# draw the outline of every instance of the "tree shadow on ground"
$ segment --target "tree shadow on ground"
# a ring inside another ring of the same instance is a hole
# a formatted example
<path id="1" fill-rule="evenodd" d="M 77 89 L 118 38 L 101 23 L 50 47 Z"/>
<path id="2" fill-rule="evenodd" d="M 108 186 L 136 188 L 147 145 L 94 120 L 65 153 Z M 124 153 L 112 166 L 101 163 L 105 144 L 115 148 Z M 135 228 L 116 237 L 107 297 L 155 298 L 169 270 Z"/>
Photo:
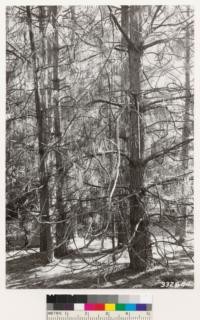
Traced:
<path id="1" fill-rule="evenodd" d="M 181 252 L 177 255 L 176 259 L 168 258 L 170 268 L 165 268 L 159 265 L 139 274 L 133 274 L 127 263 L 118 263 L 116 268 L 105 269 L 96 267 L 91 268 L 91 265 L 86 263 L 88 259 L 95 259 L 112 252 L 109 250 L 81 252 L 72 251 L 65 257 L 61 260 L 57 260 L 54 264 L 46 264 L 44 255 L 40 253 L 31 253 L 24 256 L 8 260 L 6 269 L 7 273 L 7 288 L 66 288 L 70 289 L 83 288 L 154 288 L 162 288 L 162 284 L 170 282 L 178 283 L 183 283 L 183 288 L 193 288 L 193 264 L 191 260 Z"/>
<path id="2" fill-rule="evenodd" d="M 27 272 L 32 269 L 40 266 L 45 265 L 45 256 L 40 253 L 31 253 L 31 254 L 13 259 L 6 262 L 6 270 L 7 274 L 13 274 L 11 273 L 17 274 L 15 273 L 20 274 L 24 272 Z"/>

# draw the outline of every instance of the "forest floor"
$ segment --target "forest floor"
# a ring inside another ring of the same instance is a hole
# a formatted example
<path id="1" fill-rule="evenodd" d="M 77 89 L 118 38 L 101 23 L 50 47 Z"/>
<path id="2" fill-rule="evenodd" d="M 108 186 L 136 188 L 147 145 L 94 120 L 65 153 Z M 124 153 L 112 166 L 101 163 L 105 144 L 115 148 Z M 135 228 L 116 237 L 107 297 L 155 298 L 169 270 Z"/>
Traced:
<path id="1" fill-rule="evenodd" d="M 193 255 L 191 240 L 184 244 L 184 248 L 181 246 L 167 244 L 158 249 L 157 246 L 153 248 L 153 256 L 157 263 L 145 272 L 134 275 L 128 266 L 129 259 L 127 250 L 116 254 L 116 262 L 113 262 L 112 248 L 111 239 L 105 239 L 104 244 L 104 249 L 100 249 L 101 244 L 100 240 L 96 240 L 91 243 L 89 247 L 84 247 L 84 240 L 80 238 L 76 238 L 74 244 L 73 240 L 70 245 L 70 253 L 65 257 L 60 260 L 56 259 L 53 263 L 45 264 L 44 257 L 39 253 L 39 249 L 33 249 L 17 251 L 11 251 L 7 253 L 7 262 L 6 266 L 7 276 L 7 288 L 69 288 L 73 289 L 80 288 L 169 288 L 193 288 L 193 280 L 194 266 L 191 258 Z M 156 242 L 159 243 L 158 237 Z M 187 248 L 187 253 L 184 249 Z"/>

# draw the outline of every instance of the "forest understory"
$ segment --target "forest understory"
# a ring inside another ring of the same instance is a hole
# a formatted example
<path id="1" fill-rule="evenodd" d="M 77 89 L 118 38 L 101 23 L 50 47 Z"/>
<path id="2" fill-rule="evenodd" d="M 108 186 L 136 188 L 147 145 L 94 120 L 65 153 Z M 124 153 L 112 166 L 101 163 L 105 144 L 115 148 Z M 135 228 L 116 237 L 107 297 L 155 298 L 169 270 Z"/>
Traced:
<path id="1" fill-rule="evenodd" d="M 177 246 L 168 243 L 162 232 L 157 236 L 157 241 L 163 241 L 164 238 L 167 244 L 158 249 L 154 244 L 153 249 L 153 256 L 155 260 L 151 267 L 146 271 L 134 275 L 132 271 L 129 267 L 129 259 L 127 250 L 123 248 L 116 250 L 115 257 L 115 261 L 113 261 L 112 241 L 108 238 L 104 239 L 103 247 L 100 240 L 95 240 L 87 247 L 83 238 L 74 238 L 70 243 L 67 255 L 46 265 L 44 254 L 39 253 L 39 248 L 24 249 L 7 252 L 7 288 L 13 288 L 17 289 L 28 288 L 108 288 L 169 288 L 173 289 L 188 288 L 193 288 L 194 284 L 193 267 L 193 248 L 192 229 L 188 230 L 187 238 L 183 246 L 181 245 Z M 155 234 L 159 232 L 159 229 L 151 231 Z M 165 261 L 163 259 L 164 255 Z"/>

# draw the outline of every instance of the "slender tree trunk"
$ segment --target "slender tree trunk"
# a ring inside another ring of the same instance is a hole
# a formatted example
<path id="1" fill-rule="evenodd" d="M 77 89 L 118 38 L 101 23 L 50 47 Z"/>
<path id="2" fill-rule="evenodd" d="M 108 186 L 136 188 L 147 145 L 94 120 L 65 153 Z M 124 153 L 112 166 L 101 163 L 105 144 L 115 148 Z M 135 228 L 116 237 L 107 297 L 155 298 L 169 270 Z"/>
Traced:
<path id="1" fill-rule="evenodd" d="M 123 202 L 119 202 L 119 212 L 117 220 L 118 240 L 118 246 L 120 247 L 124 245 L 128 237 L 123 217 L 126 216 L 127 218 L 129 211 L 127 204 Z M 128 62 L 128 56 L 123 52 L 121 57 L 122 61 L 121 82 L 121 103 L 128 106 L 128 101 L 126 91 L 129 87 L 128 68 L 129 67 Z M 127 109 L 125 109 L 121 116 L 120 139 L 121 148 L 126 154 L 128 151 L 128 147 L 127 143 L 128 141 L 129 127 L 128 122 L 129 122 Z M 129 6 L 121 6 L 121 26 L 128 37 L 129 35 Z M 129 169 L 127 165 L 126 159 L 121 158 L 120 183 L 122 185 L 126 185 L 129 174 Z M 128 45 L 126 39 L 122 34 L 121 39 L 121 45 L 122 49 L 126 51 L 128 49 Z M 123 195 L 125 190 L 122 189 L 121 191 L 122 197 Z"/>
<path id="2" fill-rule="evenodd" d="M 190 63 L 190 39 L 189 24 L 186 28 L 185 39 L 185 86 L 186 92 L 185 107 L 183 123 L 182 140 L 184 141 L 188 139 L 190 135 L 190 115 L 189 117 L 191 104 L 190 99 Z M 187 212 L 187 208 L 188 207 L 184 206 L 178 210 L 178 221 L 176 227 L 176 236 L 178 237 L 180 242 L 184 242 L 186 235 Z M 186 172 L 188 169 L 189 145 L 187 144 L 183 144 L 181 156 L 182 160 L 182 166 L 183 172 Z M 182 185 L 182 194 L 184 198 L 187 197 L 187 192 L 184 187 L 188 185 L 187 184 L 186 178 Z M 187 12 L 187 16 L 189 19 L 190 14 L 190 10 L 188 7 Z"/>
<path id="3" fill-rule="evenodd" d="M 111 238 L 112 242 L 113 257 L 113 262 L 117 261 L 116 260 L 115 255 L 115 244 L 116 230 L 115 226 L 116 222 L 115 215 L 115 207 L 114 209 L 111 203 L 110 206 L 110 210 L 109 215 L 111 215 L 111 230 L 112 234 Z M 111 108 L 109 108 L 108 111 L 108 137 L 111 141 L 112 137 L 112 124 L 111 119 L 112 115 Z M 113 158 L 112 153 L 109 158 L 109 170 L 112 177 L 113 163 Z"/>
<path id="4" fill-rule="evenodd" d="M 41 215 L 40 238 L 40 252 L 47 252 L 47 257 L 49 261 L 53 260 L 53 250 L 52 245 L 50 228 L 48 223 L 44 223 L 49 221 L 49 198 L 48 179 L 48 175 L 45 162 L 46 154 L 46 140 L 44 132 L 45 123 L 44 118 L 43 109 L 40 97 L 39 90 L 39 81 L 37 73 L 37 55 L 36 50 L 33 30 L 32 25 L 32 17 L 31 13 L 30 6 L 26 7 L 27 16 L 27 20 L 29 31 L 29 35 L 30 41 L 33 72 L 34 85 L 35 101 L 36 112 L 38 135 L 39 157 L 39 168 L 40 190 L 40 209 Z"/>
<path id="5" fill-rule="evenodd" d="M 130 157 L 132 161 L 132 165 L 130 167 L 130 194 L 134 194 L 130 199 L 130 222 L 131 242 L 129 248 L 130 266 L 134 273 L 140 272 L 146 270 L 148 263 L 148 259 L 151 253 L 149 236 L 148 231 L 148 224 L 142 199 L 144 176 L 144 168 L 142 164 L 142 157 L 144 133 L 142 125 L 140 108 L 141 102 L 141 60 L 142 56 L 141 45 L 140 13 L 141 7 L 137 6 L 130 6 L 130 38 L 134 46 L 129 44 L 128 48 L 129 64 L 130 99 L 129 123 L 130 127 L 129 149 Z"/>
<path id="6" fill-rule="evenodd" d="M 66 230 L 66 222 L 59 223 L 67 218 L 64 209 L 63 198 L 64 176 L 64 166 L 62 156 L 61 143 L 62 139 L 61 124 L 60 114 L 59 97 L 59 74 L 58 70 L 59 66 L 59 46 L 58 39 L 57 16 L 57 6 L 54 6 L 51 8 L 52 12 L 52 23 L 54 31 L 53 46 L 53 97 L 54 119 L 54 125 L 55 143 L 56 141 L 55 150 L 56 172 L 56 214 L 57 218 L 56 231 L 56 243 L 57 247 L 55 251 L 56 256 L 60 257 L 66 255 L 67 251 L 66 243 L 67 239 Z"/>

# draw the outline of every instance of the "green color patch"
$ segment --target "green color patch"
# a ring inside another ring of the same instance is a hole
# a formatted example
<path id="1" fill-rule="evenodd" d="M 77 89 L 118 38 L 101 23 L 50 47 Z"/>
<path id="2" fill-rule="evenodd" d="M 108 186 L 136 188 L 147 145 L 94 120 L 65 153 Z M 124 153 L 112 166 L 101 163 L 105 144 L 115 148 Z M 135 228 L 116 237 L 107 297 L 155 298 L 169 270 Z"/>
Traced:
<path id="1" fill-rule="evenodd" d="M 116 304 L 116 309 L 114 310 L 119 311 L 125 311 L 125 304 Z"/>

